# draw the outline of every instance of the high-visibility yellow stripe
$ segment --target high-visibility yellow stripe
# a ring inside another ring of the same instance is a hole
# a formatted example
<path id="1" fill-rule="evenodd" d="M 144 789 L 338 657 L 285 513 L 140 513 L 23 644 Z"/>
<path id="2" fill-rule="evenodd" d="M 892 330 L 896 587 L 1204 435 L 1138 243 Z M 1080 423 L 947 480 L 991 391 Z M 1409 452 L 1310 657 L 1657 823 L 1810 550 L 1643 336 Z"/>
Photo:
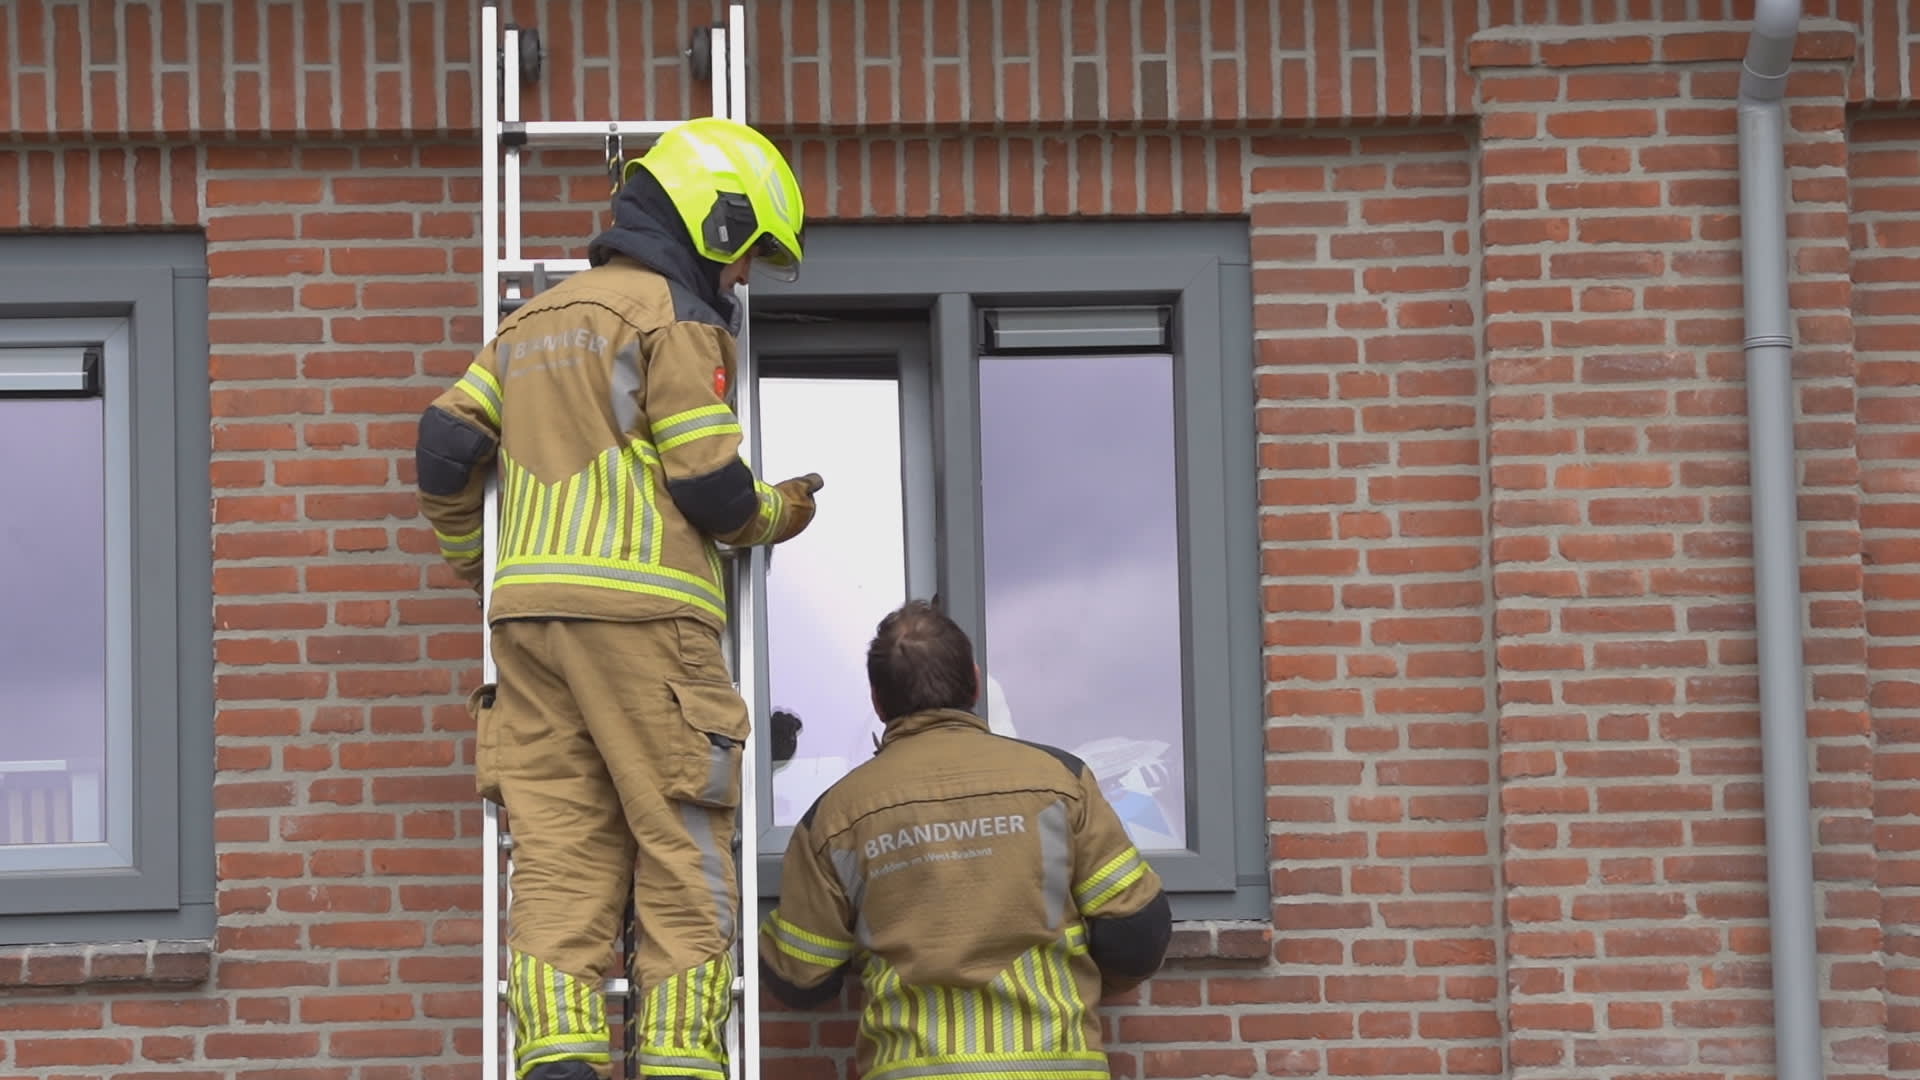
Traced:
<path id="1" fill-rule="evenodd" d="M 707 963 L 669 977 L 645 996 L 642 1026 L 646 1033 L 639 1047 L 640 1073 L 645 1076 L 689 1076 L 723 1080 L 728 1072 L 723 1030 L 731 1008 L 733 972 L 731 956 L 725 954 Z"/>
<path id="2" fill-rule="evenodd" d="M 569 546 L 566 554 L 583 556 L 593 554 L 594 524 L 600 514 L 600 504 L 605 492 L 605 483 L 602 476 L 600 459 L 596 459 L 583 474 L 586 493 L 577 535 Z"/>
<path id="3" fill-rule="evenodd" d="M 664 541 L 664 530 L 657 524 L 662 520 L 659 512 L 653 470 L 646 468 L 644 461 L 639 470 L 639 490 L 645 517 L 655 523 L 652 533 L 652 541 L 650 549 L 646 554 L 649 562 L 657 563 L 661 561 Z M 717 582 L 722 580 L 717 576 L 713 579 Z"/>
<path id="4" fill-rule="evenodd" d="M 491 424 L 498 430 L 501 423 L 501 410 L 503 406 L 503 395 L 498 380 L 476 360 L 454 385 L 479 404 Z"/>
<path id="5" fill-rule="evenodd" d="M 785 498 L 778 490 L 756 479 L 755 486 L 758 499 L 757 518 L 760 528 L 749 544 L 757 545 L 769 543 L 776 534 L 784 509 Z"/>
<path id="6" fill-rule="evenodd" d="M 633 496 L 629 510 L 631 520 L 628 525 L 632 549 L 637 551 L 644 562 L 658 562 L 653 552 L 659 543 L 663 530 L 649 527 L 653 520 L 650 477 L 644 467 L 636 467 L 636 463 L 624 454 L 621 459 L 623 483 L 629 486 L 629 491 Z"/>
<path id="7" fill-rule="evenodd" d="M 1143 877 L 1147 867 L 1136 848 L 1130 846 L 1073 888 L 1075 898 L 1083 914 L 1091 915 L 1099 910 L 1133 883 Z"/>
<path id="8" fill-rule="evenodd" d="M 510 455 L 501 454 L 503 479 L 501 559 L 495 586 L 536 583 L 580 585 L 653 595 L 685 602 L 724 619 L 724 572 L 710 541 L 706 542 L 708 576 L 688 572 L 663 565 L 665 529 L 657 501 L 657 486 L 653 466 L 659 459 L 655 447 L 636 440 L 599 456 L 579 472 L 554 484 L 542 483 Z"/>
<path id="9" fill-rule="evenodd" d="M 848 961 L 855 951 L 855 943 L 818 934 L 803 929 L 787 920 L 776 909 L 770 912 L 764 924 L 780 950 L 797 959 L 820 966 L 832 968 Z"/>
<path id="10" fill-rule="evenodd" d="M 650 426 L 654 445 L 663 453 L 701 439 L 723 435 L 740 435 L 742 430 L 729 407 L 723 404 L 698 407 L 668 416 Z"/>
<path id="11" fill-rule="evenodd" d="M 548 542 L 551 523 L 554 515 L 554 486 L 541 484 L 538 488 L 532 511 L 532 524 L 531 535 L 527 550 L 532 553 L 551 554 Z"/>
<path id="12" fill-rule="evenodd" d="M 528 954 L 515 953 L 510 960 L 508 1003 L 516 1031 L 516 1072 L 523 1077 L 542 1064 L 562 1061 L 609 1062 L 610 1042 L 598 989 Z"/>
<path id="13" fill-rule="evenodd" d="M 1085 902 L 1082 907 L 1083 913 L 1090 915 L 1099 911 L 1126 889 L 1143 877 L 1147 868 L 1143 862 L 1134 865 L 1100 892 Z"/>
<path id="14" fill-rule="evenodd" d="M 875 1076 L 889 1075 L 901 1080 L 950 1077 L 1048 1080 L 1079 1075 L 1105 1059 L 1090 1047 L 1086 1030 L 1091 1011 L 1074 976 L 1073 957 L 1085 953 L 1085 933 L 1077 926 L 1057 940 L 1024 953 L 986 985 L 976 989 L 934 986 L 916 987 L 903 984 L 896 970 L 876 957 L 870 957 L 864 974 L 870 997 L 861 1019 L 862 1034 L 875 1047 Z"/>
<path id="15" fill-rule="evenodd" d="M 453 559 L 466 558 L 483 552 L 483 527 L 464 534 L 454 535 L 434 530 L 441 554 L 444 558 Z"/>
<path id="16" fill-rule="evenodd" d="M 495 589 L 508 586 L 540 584 L 572 585 L 648 595 L 684 602 L 722 619 L 726 617 L 724 607 L 687 591 L 649 584 L 610 580 L 599 577 L 574 574 L 555 573 L 551 574 L 523 574 L 506 581 L 496 581 Z"/>

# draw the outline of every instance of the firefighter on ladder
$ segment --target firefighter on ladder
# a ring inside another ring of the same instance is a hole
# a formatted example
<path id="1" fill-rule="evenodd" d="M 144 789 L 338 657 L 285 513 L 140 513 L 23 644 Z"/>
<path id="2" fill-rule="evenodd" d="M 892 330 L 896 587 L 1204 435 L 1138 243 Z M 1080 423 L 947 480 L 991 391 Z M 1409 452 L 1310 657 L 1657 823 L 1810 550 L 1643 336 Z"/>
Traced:
<path id="1" fill-rule="evenodd" d="M 802 257 L 803 203 L 796 179 L 777 149 L 754 129 L 724 118 L 698 118 L 670 129 L 630 168 L 614 200 L 614 223 L 589 244 L 589 268 L 536 295 L 508 317 L 463 375 L 421 415 L 417 448 L 418 499 L 445 556 L 461 579 L 483 588 L 483 504 L 489 471 L 499 474 L 501 510 L 489 616 L 499 681 L 474 693 L 479 794 L 506 807 L 514 839 L 508 989 L 521 1080 L 587 1080 L 611 1075 L 610 1034 L 601 992 L 631 881 L 638 924 L 632 977 L 643 1001 L 635 1030 L 643 1076 L 726 1080 L 724 1028 L 730 1013 L 740 906 L 732 850 L 749 713 L 724 662 L 725 576 L 716 545 L 777 545 L 808 527 L 818 475 L 767 485 L 739 457 L 743 433 L 729 404 L 740 313 L 731 292 L 756 263 L 790 279 Z"/>
<path id="2" fill-rule="evenodd" d="M 848 971 L 856 971 L 867 993 L 857 1052 L 857 1075 L 873 1080 L 1106 1080 L 1109 1072 L 1094 1005 L 1103 995 L 1131 989 L 1159 969 L 1171 935 L 1170 909 L 1157 874 L 1138 851 L 1087 765 L 1065 751 L 994 734 L 970 708 L 979 696 L 979 673 L 966 632 L 932 605 L 914 600 L 882 619 L 866 657 L 873 706 L 887 728 L 878 752 L 824 792 L 794 827 L 784 859 L 779 904 L 761 925 L 760 959 L 768 991 L 793 1008 L 811 1008 L 837 997 Z"/>

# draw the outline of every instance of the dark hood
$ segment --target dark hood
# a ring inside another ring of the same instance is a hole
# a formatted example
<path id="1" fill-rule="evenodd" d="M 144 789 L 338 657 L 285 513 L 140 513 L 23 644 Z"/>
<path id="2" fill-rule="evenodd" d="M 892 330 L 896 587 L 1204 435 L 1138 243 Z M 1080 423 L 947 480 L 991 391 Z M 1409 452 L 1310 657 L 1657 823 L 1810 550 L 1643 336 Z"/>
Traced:
<path id="1" fill-rule="evenodd" d="M 725 267 L 698 254 L 683 220 L 656 179 L 644 168 L 635 169 L 613 203 L 614 224 L 594 238 L 588 247 L 589 264 L 599 267 L 617 255 L 626 256 L 680 284 L 707 303 L 738 333 L 738 306 L 731 294 L 723 293 L 718 280 Z"/>

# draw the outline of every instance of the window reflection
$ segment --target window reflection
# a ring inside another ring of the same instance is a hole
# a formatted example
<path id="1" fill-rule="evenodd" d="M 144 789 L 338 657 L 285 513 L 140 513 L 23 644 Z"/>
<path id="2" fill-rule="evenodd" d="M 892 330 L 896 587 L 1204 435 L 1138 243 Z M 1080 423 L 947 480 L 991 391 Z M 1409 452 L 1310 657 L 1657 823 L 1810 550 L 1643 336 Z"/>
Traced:
<path id="1" fill-rule="evenodd" d="M 95 400 L 24 399 L 0 401 L 0 462 L 39 464 L 0 472 L 0 594 L 11 617 L 0 617 L 0 685 L 7 693 L 0 715 L 0 846 L 104 842 L 104 759 L 106 747 L 106 633 L 103 402 Z"/>
<path id="2" fill-rule="evenodd" d="M 766 581 L 768 689 L 772 714 L 761 734 L 791 758 L 774 762 L 772 819 L 775 826 L 793 826 L 821 791 L 872 754 L 871 734 L 876 728 L 863 659 L 878 620 L 907 599 L 898 384 L 894 378 L 821 378 L 762 375 L 759 380 L 760 471 L 770 482 L 817 471 L 828 485 L 820 494 L 822 510 L 802 535 L 772 549 Z"/>
<path id="3" fill-rule="evenodd" d="M 1149 849 L 1186 848 L 1185 731 L 1172 360 L 1168 355 L 981 357 L 979 375 L 989 719 L 995 729 L 1070 751 L 1087 761 L 1138 845 Z"/>

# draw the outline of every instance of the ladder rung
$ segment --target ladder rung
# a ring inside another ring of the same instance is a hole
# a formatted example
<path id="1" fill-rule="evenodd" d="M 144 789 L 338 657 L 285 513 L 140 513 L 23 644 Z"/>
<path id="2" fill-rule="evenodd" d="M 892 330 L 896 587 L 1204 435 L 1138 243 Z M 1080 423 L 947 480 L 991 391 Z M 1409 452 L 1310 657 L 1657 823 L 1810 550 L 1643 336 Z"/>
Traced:
<path id="1" fill-rule="evenodd" d="M 503 259 L 496 264 L 496 272 L 501 275 L 529 275 L 539 270 L 551 274 L 568 274 L 588 270 L 591 264 L 585 259 L 554 259 L 546 260 L 524 259 L 513 260 Z"/>
<path id="2" fill-rule="evenodd" d="M 620 978 L 606 980 L 602 987 L 603 993 L 611 995 L 625 995 L 630 987 L 627 979 Z M 744 993 L 744 978 L 736 975 L 732 983 L 731 992 L 736 998 Z M 496 984 L 496 997 L 504 999 L 508 992 L 508 981 L 499 979 Z"/>
<path id="3" fill-rule="evenodd" d="M 675 126 L 681 121 L 642 120 L 638 121 L 511 121 L 502 123 L 502 142 L 509 148 L 531 144 L 540 145 L 576 141 L 618 135 L 624 138 L 654 138 Z"/>

